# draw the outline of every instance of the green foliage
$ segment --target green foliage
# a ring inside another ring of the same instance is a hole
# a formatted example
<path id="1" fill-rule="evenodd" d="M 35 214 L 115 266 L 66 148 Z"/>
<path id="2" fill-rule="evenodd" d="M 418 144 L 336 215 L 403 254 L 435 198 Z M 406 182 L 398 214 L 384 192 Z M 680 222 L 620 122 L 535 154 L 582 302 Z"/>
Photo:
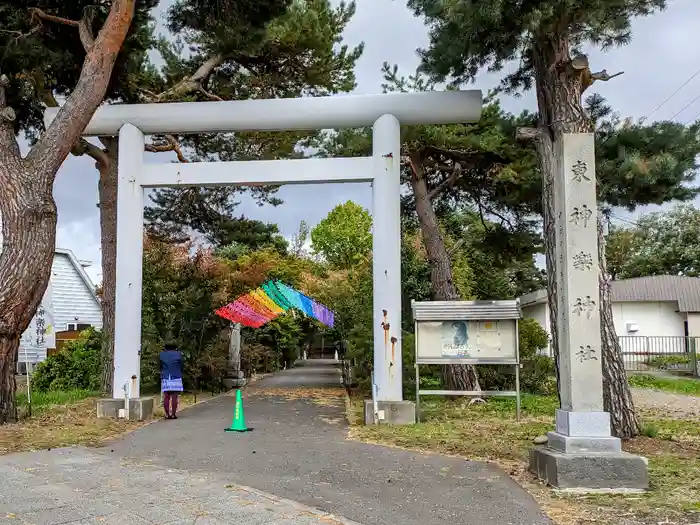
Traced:
<path id="1" fill-rule="evenodd" d="M 632 374 L 629 377 L 629 382 L 632 387 L 639 388 L 645 388 L 687 395 L 700 396 L 700 380 L 696 379 L 680 379 L 651 376 L 652 375 Z"/>
<path id="2" fill-rule="evenodd" d="M 612 229 L 609 237 L 616 256 L 616 278 L 621 279 L 657 275 L 680 275 L 692 277 L 700 277 L 700 211 L 691 205 L 679 205 L 667 212 L 652 213 L 640 217 L 634 227 Z"/>
<path id="3" fill-rule="evenodd" d="M 156 391 L 159 386 L 159 354 L 166 339 L 174 339 L 183 354 L 185 368 L 183 377 L 186 389 L 220 388 L 224 373 L 228 351 L 228 341 L 222 334 L 228 326 L 226 322 L 213 313 L 221 305 L 229 287 L 233 285 L 229 267 L 214 258 L 210 252 L 201 249 L 191 255 L 189 245 L 176 246 L 148 239 L 144 250 L 143 273 L 143 284 L 141 376 L 141 386 L 146 391 Z"/>
<path id="4" fill-rule="evenodd" d="M 544 286 L 544 273 L 534 265 L 534 254 L 542 250 L 540 237 L 525 225 L 508 231 L 506 226 L 485 219 L 476 212 L 467 209 L 453 211 L 442 210 L 442 221 L 447 238 L 458 239 L 462 242 L 453 254 L 453 260 L 460 256 L 465 259 L 473 276 L 471 296 L 462 298 L 489 299 L 497 298 L 502 299 L 515 298 Z M 460 275 L 455 272 L 455 279 Z"/>
<path id="5" fill-rule="evenodd" d="M 368 255 L 372 248 L 372 235 L 371 231 L 372 219 L 368 211 L 350 200 L 345 203 L 337 206 L 311 231 L 312 249 L 323 257 L 333 267 L 346 269 L 354 266 Z"/>
<path id="6" fill-rule="evenodd" d="M 691 359 L 689 354 L 682 354 L 680 355 L 674 355 L 658 356 L 648 359 L 645 363 L 650 367 L 664 370 L 678 368 L 688 368 L 691 364 Z"/>
<path id="7" fill-rule="evenodd" d="M 550 39 L 564 38 L 577 50 L 585 44 L 591 44 L 604 49 L 629 43 L 631 36 L 631 18 L 648 15 L 666 6 L 666 0 L 539 0 L 525 2 L 516 0 L 456 0 L 449 2 L 438 0 L 408 0 L 408 4 L 418 16 L 424 16 L 430 30 L 430 47 L 422 52 L 424 68 L 442 82 L 450 76 L 458 84 L 472 81 L 480 70 L 501 71 L 509 61 L 517 61 L 521 65 L 515 72 L 506 76 L 502 84 L 505 89 L 531 88 L 533 80 L 533 47 L 546 46 Z"/>
<path id="8" fill-rule="evenodd" d="M 548 334 L 535 319 L 522 319 L 519 323 L 519 348 L 522 367 L 520 371 L 520 382 L 522 391 L 535 394 L 556 395 L 556 385 L 554 364 L 553 359 L 540 353 L 548 346 Z M 482 390 L 505 390 L 514 389 L 514 372 L 512 366 L 481 366 L 479 370 Z"/>
<path id="9" fill-rule="evenodd" d="M 0 61 L 2 72 L 8 76 L 11 83 L 7 90 L 8 104 L 17 112 L 16 130 L 25 132 L 33 139 L 43 130 L 43 112 L 46 105 L 56 105 L 54 97 L 69 95 L 76 84 L 82 68 L 85 52 L 80 40 L 77 27 L 41 19 L 31 8 L 40 8 L 45 14 L 76 21 L 80 21 L 86 8 L 94 8 L 95 16 L 93 26 L 98 31 L 110 9 L 110 2 L 97 3 L 90 0 L 44 0 L 37 2 L 22 0 L 7 0 L 0 5 Z M 158 4 L 157 0 L 140 0 L 137 4 L 135 16 L 125 42 L 118 55 L 107 92 L 107 99 L 113 101 L 136 101 L 139 97 L 135 75 L 149 68 L 147 51 L 153 44 L 151 10 Z"/>
<path id="10" fill-rule="evenodd" d="M 277 370 L 284 365 L 289 367 L 300 357 L 302 343 L 306 335 L 315 328 L 315 323 L 305 323 L 302 313 L 290 311 L 269 322 L 257 329 L 244 329 L 243 336 L 247 345 L 257 345 L 270 351 L 272 360 L 268 361 L 268 366 L 272 365 L 271 371 Z"/>
<path id="11" fill-rule="evenodd" d="M 186 100 L 218 99 L 231 100 L 317 96 L 350 91 L 355 87 L 354 67 L 362 52 L 363 45 L 352 48 L 342 44 L 342 32 L 355 14 L 355 4 L 342 2 L 334 8 L 328 0 L 267 0 L 263 2 L 224 3 L 205 0 L 178 0 L 168 12 L 170 29 L 184 39 L 175 43 L 161 42 L 159 48 L 166 63 L 158 90 L 168 95 L 164 98 L 183 100 L 181 81 L 193 74 L 208 60 L 216 63 L 201 89 L 186 93 Z M 248 188 L 195 188 L 156 190 L 145 213 L 151 233 L 170 239 L 184 240 L 183 230 L 191 229 L 204 235 L 217 247 L 235 242 L 249 246 L 253 250 L 270 245 L 283 252 L 288 247 L 275 226 L 235 216 L 236 196 L 240 191 L 248 191 L 258 203 L 281 204 L 275 196 L 278 187 L 256 186 Z M 300 147 L 317 132 L 247 132 L 203 134 L 181 138 L 196 160 L 221 161 L 265 160 L 304 157 Z M 191 49 L 189 54 L 182 52 L 185 44 Z"/>
<path id="12" fill-rule="evenodd" d="M 66 344 L 62 350 L 38 364 L 32 377 L 32 383 L 34 390 L 40 392 L 81 390 L 94 392 L 100 390 L 101 382 L 101 332 L 92 329 L 88 329 L 80 334 L 77 339 Z"/>

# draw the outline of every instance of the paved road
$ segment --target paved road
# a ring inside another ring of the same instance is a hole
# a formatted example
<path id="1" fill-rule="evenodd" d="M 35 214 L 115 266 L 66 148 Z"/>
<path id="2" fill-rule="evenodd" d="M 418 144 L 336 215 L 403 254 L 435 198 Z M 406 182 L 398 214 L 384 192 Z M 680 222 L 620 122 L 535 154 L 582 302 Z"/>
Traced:
<path id="1" fill-rule="evenodd" d="M 230 484 L 227 477 L 209 473 L 194 473 L 124 460 L 80 448 L 71 448 L 31 453 L 16 454 L 0 457 L 0 525 L 157 525 L 353 525 L 349 521 L 326 514 L 302 505 L 251 489 Z"/>
<path id="2" fill-rule="evenodd" d="M 315 397 L 312 389 L 339 385 L 339 369 L 329 361 L 307 361 L 300 366 L 259 382 L 244 392 L 247 424 L 256 430 L 245 434 L 224 433 L 230 422 L 235 398 L 226 396 L 184 411 L 178 421 L 158 421 L 103 449 L 109 454 L 150 461 L 157 465 L 215 475 L 367 525 L 541 525 L 550 523 L 530 496 L 501 470 L 492 465 L 347 441 L 347 426 L 344 419 L 343 397 Z"/>

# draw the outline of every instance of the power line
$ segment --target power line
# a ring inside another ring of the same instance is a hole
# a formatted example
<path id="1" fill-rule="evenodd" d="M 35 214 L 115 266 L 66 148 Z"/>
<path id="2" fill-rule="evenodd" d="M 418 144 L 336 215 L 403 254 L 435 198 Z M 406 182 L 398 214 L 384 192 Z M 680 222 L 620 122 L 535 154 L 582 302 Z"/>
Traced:
<path id="1" fill-rule="evenodd" d="M 684 106 L 672 116 L 668 120 L 672 120 L 676 117 L 686 109 L 692 105 L 698 100 L 700 99 L 700 95 L 698 95 Z"/>
<path id="2" fill-rule="evenodd" d="M 645 117 L 641 119 L 643 121 L 649 118 L 668 102 L 670 100 L 682 89 L 688 84 L 696 77 L 700 74 L 700 67 L 696 72 L 689 77 L 686 81 L 671 94 L 658 105 Z"/>
<path id="3" fill-rule="evenodd" d="M 684 125 L 688 125 L 689 124 L 693 121 L 694 121 L 700 117 L 700 112 L 698 112 L 690 119 L 685 122 L 684 121 Z"/>
<path id="4" fill-rule="evenodd" d="M 640 226 L 637 222 L 624 218 L 618 215 L 611 212 L 609 214 L 611 217 L 623 222 L 627 223 L 631 225 L 639 228 Z"/>

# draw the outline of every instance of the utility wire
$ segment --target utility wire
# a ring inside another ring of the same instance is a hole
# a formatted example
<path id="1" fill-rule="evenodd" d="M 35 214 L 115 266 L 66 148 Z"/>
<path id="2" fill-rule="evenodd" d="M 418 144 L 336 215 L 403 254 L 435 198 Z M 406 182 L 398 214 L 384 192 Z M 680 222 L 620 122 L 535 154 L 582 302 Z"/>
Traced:
<path id="1" fill-rule="evenodd" d="M 700 95 L 698 95 L 684 106 L 672 116 L 668 120 L 672 120 L 676 117 L 686 109 L 692 105 L 698 100 L 700 99 Z"/>
<path id="2" fill-rule="evenodd" d="M 627 219 L 624 218 L 618 215 L 611 212 L 608 214 L 613 218 L 636 227 L 641 227 L 637 222 Z"/>
<path id="3" fill-rule="evenodd" d="M 688 84 L 696 77 L 700 74 L 700 68 L 693 74 L 679 87 L 670 95 L 659 104 L 645 117 L 641 119 L 642 122 L 646 120 L 650 117 L 655 113 L 669 101 L 682 89 Z"/>
<path id="4" fill-rule="evenodd" d="M 684 125 L 688 125 L 692 122 L 697 120 L 700 116 L 700 112 L 698 112 L 690 119 L 685 122 L 684 121 Z"/>

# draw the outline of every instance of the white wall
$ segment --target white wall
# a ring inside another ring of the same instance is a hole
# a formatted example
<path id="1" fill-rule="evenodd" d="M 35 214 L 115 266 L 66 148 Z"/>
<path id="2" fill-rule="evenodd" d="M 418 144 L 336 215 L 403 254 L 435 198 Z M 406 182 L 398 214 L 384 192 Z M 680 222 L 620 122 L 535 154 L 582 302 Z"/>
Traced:
<path id="1" fill-rule="evenodd" d="M 58 253 L 54 257 L 51 280 L 53 291 L 53 298 L 54 320 L 57 332 L 67 330 L 67 323 L 86 323 L 98 328 L 102 328 L 102 316 L 101 307 L 80 276 L 78 272 L 71 262 L 67 255 Z"/>
<path id="2" fill-rule="evenodd" d="M 539 304 L 534 304 L 522 307 L 523 318 L 533 318 L 546 330 L 547 334 L 551 337 L 550 325 L 549 310 L 547 303 L 546 302 Z M 540 352 L 544 355 L 551 355 L 549 347 Z"/>
<path id="3" fill-rule="evenodd" d="M 685 314 L 677 313 L 677 302 L 617 302 L 612 305 L 614 325 L 618 336 L 685 336 L 684 328 Z M 523 317 L 528 318 L 535 318 L 545 330 L 550 334 L 549 311 L 546 303 L 522 306 Z M 636 332 L 627 332 L 627 323 L 633 321 L 640 329 Z"/>
<path id="4" fill-rule="evenodd" d="M 623 353 L 627 354 L 626 361 L 635 360 L 643 361 L 646 357 L 635 356 L 637 352 L 676 353 L 681 353 L 685 351 L 685 344 L 683 340 L 665 339 L 671 337 L 683 337 L 685 333 L 684 322 L 687 314 L 677 313 L 677 302 L 614 302 L 612 306 L 614 325 L 621 344 Z M 522 310 L 524 318 L 534 318 L 550 335 L 549 309 L 546 303 L 523 306 Z M 627 332 L 627 323 L 633 321 L 640 329 L 636 332 Z M 547 349 L 544 353 L 551 356 L 551 350 Z M 644 337 L 658 338 L 660 339 L 643 339 Z M 698 330 L 700 330 L 700 320 L 698 320 Z M 634 339 L 635 335 L 641 339 Z"/>
<path id="5" fill-rule="evenodd" d="M 676 302 L 619 302 L 612 305 L 614 323 L 618 336 L 640 336 L 661 337 L 676 336 L 681 337 L 685 335 L 684 321 L 686 315 L 677 312 L 678 306 Z M 628 332 L 626 324 L 631 321 L 635 322 L 640 329 L 636 332 Z"/>

